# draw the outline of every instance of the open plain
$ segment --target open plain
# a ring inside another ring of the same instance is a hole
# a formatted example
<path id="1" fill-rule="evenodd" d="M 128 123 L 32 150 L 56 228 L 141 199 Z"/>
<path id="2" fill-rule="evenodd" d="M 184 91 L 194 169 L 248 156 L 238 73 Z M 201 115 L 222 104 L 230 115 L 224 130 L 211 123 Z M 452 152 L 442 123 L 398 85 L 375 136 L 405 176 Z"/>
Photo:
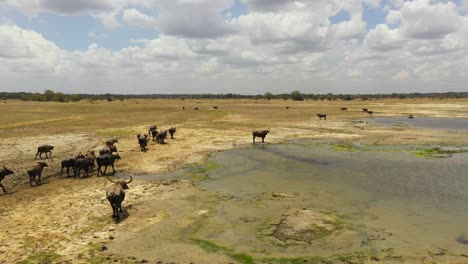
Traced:
<path id="1" fill-rule="evenodd" d="M 206 191 L 198 185 L 213 164 L 205 162 L 211 153 L 225 150 L 252 147 L 252 130 L 269 129 L 265 144 L 284 143 L 297 140 L 315 140 L 332 144 L 339 149 L 356 143 L 372 146 L 415 146 L 468 148 L 468 133 L 455 133 L 445 130 L 425 129 L 403 126 L 383 126 L 366 121 L 371 117 L 360 109 L 367 108 L 374 111 L 373 117 L 406 117 L 412 113 L 415 117 L 468 118 L 468 99 L 395 99 L 364 101 L 300 101 L 237 99 L 222 100 L 192 99 L 143 100 L 143 99 L 121 101 L 83 101 L 75 103 L 28 102 L 11 100 L 0 102 L 0 164 L 16 172 L 13 176 L 7 176 L 2 182 L 9 193 L 0 194 L 0 263 L 104 263 L 108 262 L 133 263 L 264 263 L 331 263 L 371 263 L 379 261 L 386 263 L 467 263 L 468 254 L 442 254 L 431 252 L 425 255 L 379 252 L 334 256 L 318 256 L 312 259 L 288 258 L 257 258 L 234 252 L 225 247 L 184 235 L 192 232 L 200 226 L 200 222 L 220 200 L 227 199 Z M 135 179 L 130 185 L 124 205 L 127 216 L 117 224 L 112 220 L 110 207 L 105 196 L 105 190 L 110 184 L 106 177 L 97 177 L 94 171 L 89 178 L 77 179 L 59 176 L 61 159 L 104 147 L 104 142 L 112 138 L 118 139 L 117 148 L 122 159 L 116 162 L 117 175 L 159 175 L 185 169 L 191 171 L 190 177 L 166 177 L 151 180 Z M 43 160 L 49 165 L 43 172 L 43 186 L 30 187 L 26 171 L 37 163 L 34 159 L 38 146 L 45 144 L 56 146 L 51 157 Z M 167 144 L 161 145 L 151 141 L 146 152 L 141 152 L 135 135 L 147 133 L 149 125 L 157 125 L 159 129 L 178 128 L 174 139 L 167 138 Z M 112 244 L 113 240 L 120 240 L 140 232 L 146 233 L 146 237 L 139 241 Z M 144 255 L 139 249 L 158 247 L 155 254 Z M 316 113 L 327 113 L 327 120 L 319 120 Z M 348 107 L 346 112 L 339 107 Z"/>

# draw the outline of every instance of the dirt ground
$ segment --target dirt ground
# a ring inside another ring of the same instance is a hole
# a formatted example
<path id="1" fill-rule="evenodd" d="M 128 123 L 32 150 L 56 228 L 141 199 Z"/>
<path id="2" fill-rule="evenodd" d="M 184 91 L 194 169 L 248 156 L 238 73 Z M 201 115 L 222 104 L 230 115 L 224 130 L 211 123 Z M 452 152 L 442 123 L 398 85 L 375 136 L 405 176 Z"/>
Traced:
<path id="1" fill-rule="evenodd" d="M 108 252 L 106 244 L 119 236 L 124 237 L 127 232 L 136 232 L 171 218 L 171 225 L 166 227 L 181 230 L 190 226 L 206 212 L 205 204 L 211 200 L 191 179 L 171 179 L 147 181 L 135 180 L 131 183 L 124 205 L 127 216 L 117 224 L 111 217 L 111 209 L 105 197 L 105 190 L 110 184 L 106 177 L 97 177 L 94 171 L 89 178 L 79 179 L 60 177 L 60 163 L 62 159 L 89 150 L 99 150 L 107 139 L 115 138 L 119 141 L 116 145 L 122 159 L 116 162 L 116 172 L 123 174 L 156 174 L 173 171 L 189 165 L 203 163 L 210 153 L 235 148 L 249 147 L 252 143 L 251 130 L 256 129 L 271 129 L 265 141 L 270 144 L 300 139 L 319 139 L 337 142 L 358 142 L 366 144 L 418 144 L 423 145 L 468 144 L 466 133 L 453 133 L 431 130 L 412 129 L 407 127 L 387 127 L 374 125 L 363 120 L 369 116 L 359 109 L 366 107 L 374 110 L 374 116 L 406 116 L 411 113 L 417 116 L 450 117 L 468 117 L 468 100 L 423 100 L 335 101 L 309 101 L 303 102 L 239 100 L 157 100 L 134 100 L 110 103 L 102 102 L 92 103 L 86 102 L 61 104 L 8 101 L 0 105 L 2 116 L 0 123 L 0 164 L 15 171 L 15 175 L 6 177 L 2 182 L 9 193 L 0 193 L 0 263 L 104 263 L 108 262 L 135 263 L 142 262 L 159 263 L 230 263 L 235 261 L 222 255 L 207 252 L 195 245 L 170 243 L 171 231 L 160 231 L 159 246 L 172 245 L 166 249 L 167 254 L 158 259 L 147 259 L 129 254 L 112 254 Z M 149 126 L 154 124 L 166 129 L 171 126 L 178 127 L 174 139 L 167 138 L 167 144 L 161 145 L 150 141 L 147 152 L 140 152 L 135 134 L 146 132 Z M 34 157 L 38 146 L 44 144 L 56 146 L 51 157 L 43 160 L 49 165 L 43 172 L 43 185 L 30 187 L 26 171 L 35 165 Z M 328 115 L 327 120 L 319 120 L 315 114 L 320 112 Z M 342 106 L 348 107 L 348 111 L 339 111 Z M 194 202 L 192 197 L 205 197 Z M 211 109 L 215 104 L 220 110 Z M 155 199 L 160 207 L 154 206 Z M 191 110 L 196 106 L 200 111 Z"/>

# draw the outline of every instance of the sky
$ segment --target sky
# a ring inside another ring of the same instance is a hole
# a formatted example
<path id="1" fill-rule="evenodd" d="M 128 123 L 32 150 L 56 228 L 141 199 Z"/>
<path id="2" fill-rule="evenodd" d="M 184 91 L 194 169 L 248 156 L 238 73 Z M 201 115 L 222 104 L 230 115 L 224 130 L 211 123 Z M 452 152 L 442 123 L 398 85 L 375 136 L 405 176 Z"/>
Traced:
<path id="1" fill-rule="evenodd" d="M 220 93 L 233 93 L 242 94 L 287 93 L 298 90 L 304 93 L 351 93 L 468 92 L 468 0 L 447 1 L 429 0 L 199 0 L 0 0 L 0 92 L 42 92 L 47 89 L 67 93 L 169 94 Z"/>

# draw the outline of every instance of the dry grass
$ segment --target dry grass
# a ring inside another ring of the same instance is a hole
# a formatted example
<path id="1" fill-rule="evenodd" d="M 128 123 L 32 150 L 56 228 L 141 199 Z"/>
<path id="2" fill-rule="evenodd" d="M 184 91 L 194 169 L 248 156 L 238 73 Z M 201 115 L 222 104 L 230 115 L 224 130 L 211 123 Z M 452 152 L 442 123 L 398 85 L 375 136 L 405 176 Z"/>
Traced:
<path id="1" fill-rule="evenodd" d="M 130 228 L 126 223 L 141 227 L 144 223 L 159 221 L 156 213 L 139 202 L 154 199 L 155 194 L 160 199 L 171 199 L 199 191 L 189 183 L 175 186 L 135 181 L 132 185 L 126 205 L 135 205 L 129 210 L 131 217 L 119 225 L 109 222 L 110 209 L 104 198 L 105 189 L 109 182 L 104 178 L 91 177 L 83 180 L 58 180 L 60 159 L 103 145 L 106 138 L 113 137 L 120 139 L 117 145 L 122 159 L 116 163 L 116 171 L 131 173 L 156 173 L 177 169 L 184 165 L 203 161 L 210 152 L 251 145 L 251 129 L 271 128 L 271 132 L 265 140 L 269 143 L 301 138 L 332 139 L 343 143 L 356 140 L 373 144 L 431 143 L 452 142 L 466 144 L 466 135 L 420 130 L 403 127 L 397 129 L 373 126 L 363 123 L 356 123 L 349 120 L 367 117 L 360 108 L 370 108 L 378 116 L 404 116 L 410 113 L 419 116 L 468 117 L 468 99 L 452 100 L 433 100 L 423 99 L 363 101 L 311 101 L 297 102 L 278 100 L 135 100 L 108 102 L 101 101 L 69 103 L 8 101 L 0 105 L 0 147 L 0 164 L 15 170 L 15 175 L 4 179 L 2 183 L 12 194 L 0 195 L 0 218 L 4 219 L 0 235 L 0 245 L 4 245 L 0 259 L 0 263 L 49 259 L 57 259 L 80 263 L 93 255 L 88 251 L 93 243 L 104 243 L 110 234 L 115 235 Z M 35 164 L 33 157 L 40 144 L 54 144 L 53 159 L 45 160 L 50 166 L 44 170 L 45 185 L 30 189 L 25 170 Z M 150 142 L 148 152 L 140 152 L 135 133 L 144 133 L 153 123 L 162 128 L 177 126 L 176 138 L 164 146 Z M 327 121 L 317 119 L 316 113 L 327 113 Z M 181 204 L 178 208 L 182 213 L 192 205 Z M 339 107 L 347 107 L 349 111 L 341 111 Z M 58 252 L 60 256 L 47 253 Z M 218 110 L 211 109 L 216 105 Z"/>
<path id="2" fill-rule="evenodd" d="M 10 100 L 0 105 L 2 116 L 0 120 L 0 137 L 24 136 L 26 132 L 30 135 L 47 135 L 63 133 L 81 133 L 92 134 L 103 129 L 114 128 L 123 128 L 154 124 L 169 126 L 173 124 L 180 124 L 189 123 L 199 127 L 224 128 L 241 126 L 254 127 L 272 127 L 276 125 L 313 121 L 318 113 L 327 113 L 329 121 L 367 116 L 361 112 L 361 108 L 368 108 L 374 110 L 375 115 L 404 115 L 411 114 L 433 116 L 450 116 L 467 117 L 468 99 L 453 100 L 411 99 L 402 100 L 398 99 L 390 100 L 364 101 L 308 101 L 298 102 L 278 100 L 267 101 L 250 99 L 214 100 L 184 100 L 176 99 L 144 100 L 133 100 L 112 102 L 98 101 L 92 103 L 85 101 L 75 103 L 35 102 L 26 102 Z M 348 111 L 340 111 L 339 107 L 348 107 Z M 219 106 L 219 110 L 212 110 L 213 105 Z M 201 111 L 194 111 L 193 107 L 199 107 Z M 289 111 L 284 108 L 290 106 Z M 186 110 L 181 110 L 184 105 Z"/>

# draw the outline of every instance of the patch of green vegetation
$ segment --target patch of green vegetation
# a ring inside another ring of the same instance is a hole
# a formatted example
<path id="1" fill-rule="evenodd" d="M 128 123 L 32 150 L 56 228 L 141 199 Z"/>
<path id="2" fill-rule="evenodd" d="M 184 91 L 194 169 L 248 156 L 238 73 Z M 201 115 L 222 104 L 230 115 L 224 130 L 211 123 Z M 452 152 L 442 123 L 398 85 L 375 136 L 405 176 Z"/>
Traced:
<path id="1" fill-rule="evenodd" d="M 203 164 L 202 166 L 195 170 L 195 172 L 201 173 L 205 173 L 221 168 L 222 166 L 214 161 L 208 161 L 208 162 Z"/>
<path id="2" fill-rule="evenodd" d="M 58 261 L 61 257 L 61 255 L 57 254 L 58 253 L 47 251 L 43 251 L 45 252 L 41 252 L 33 254 L 29 256 L 24 260 L 20 261 L 19 264 L 30 264 L 37 263 L 44 264 L 53 263 L 57 263 Z"/>
<path id="3" fill-rule="evenodd" d="M 98 217 L 90 220 L 87 225 L 81 228 L 74 231 L 72 235 L 77 235 L 88 234 L 92 232 L 97 230 L 101 230 L 106 226 L 112 223 L 113 222 L 112 218 L 105 216 L 101 216 L 103 217 Z"/>
<path id="4" fill-rule="evenodd" d="M 444 150 L 438 147 L 434 148 L 421 150 L 415 153 L 415 156 L 423 158 L 445 158 L 449 157 L 454 154 L 460 153 L 464 153 L 468 152 L 468 150 L 461 149 L 455 150 Z"/>
<path id="5" fill-rule="evenodd" d="M 264 258 L 260 260 L 263 263 L 287 264 L 297 264 L 310 263 L 314 264 L 325 263 L 329 263 L 328 260 L 322 257 L 318 256 L 314 256 L 312 257 L 308 257 L 288 258 Z"/>
<path id="6" fill-rule="evenodd" d="M 403 122 L 397 122 L 393 124 L 393 126 L 402 127 L 406 127 L 409 125 L 407 123 Z"/>
<path id="7" fill-rule="evenodd" d="M 291 264 L 310 263 L 314 264 L 337 263 L 347 263 L 345 264 L 363 263 L 365 259 L 371 258 L 374 255 L 369 253 L 363 252 L 352 252 L 348 253 L 335 255 L 329 257 L 315 256 L 304 257 L 290 258 L 283 258 L 285 257 L 277 258 L 263 258 L 260 260 L 262 263 L 283 264 Z"/>
<path id="8" fill-rule="evenodd" d="M 247 264 L 251 264 L 255 263 L 253 257 L 250 256 L 243 253 L 239 253 L 237 252 L 233 249 L 218 245 L 212 242 L 205 240 L 197 239 L 193 239 L 192 237 L 191 241 L 208 252 L 213 253 L 220 253 L 225 255 L 231 258 L 239 263 Z"/>
<path id="9" fill-rule="evenodd" d="M 348 144 L 338 143 L 337 144 L 333 144 L 332 147 L 334 150 L 339 151 L 345 151 L 349 152 L 351 151 L 355 151 L 355 149 L 353 149 L 353 145 L 352 144 Z"/>

